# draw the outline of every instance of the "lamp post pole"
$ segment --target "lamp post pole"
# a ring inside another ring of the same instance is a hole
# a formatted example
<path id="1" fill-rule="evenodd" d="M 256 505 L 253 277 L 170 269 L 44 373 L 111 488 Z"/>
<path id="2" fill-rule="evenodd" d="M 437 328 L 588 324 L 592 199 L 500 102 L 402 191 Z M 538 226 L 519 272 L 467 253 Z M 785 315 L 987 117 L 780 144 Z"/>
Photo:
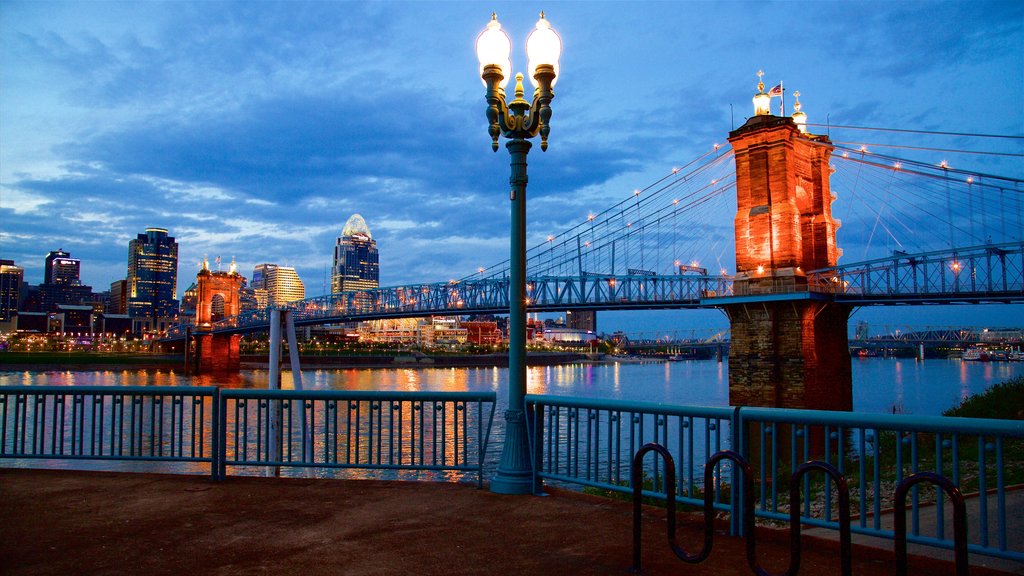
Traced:
<path id="1" fill-rule="evenodd" d="M 478 54 L 482 68 L 481 76 L 487 87 L 487 114 L 493 150 L 497 151 L 500 134 L 509 140 L 505 143 L 511 158 L 510 195 L 511 207 L 509 301 L 509 349 L 508 404 L 505 414 L 505 436 L 500 462 L 495 476 L 490 483 L 490 491 L 503 494 L 530 494 L 534 492 L 533 465 L 531 461 L 526 427 L 524 401 L 527 389 L 526 320 L 526 213 L 527 155 L 532 146 L 529 139 L 541 134 L 541 150 L 546 150 L 551 112 L 549 104 L 553 97 L 552 87 L 556 77 L 555 69 L 560 51 L 560 41 L 542 14 L 535 31 L 527 42 L 536 89 L 532 102 L 525 101 L 521 74 L 517 74 L 513 101 L 506 104 L 503 82 L 510 67 L 510 43 L 494 17 L 478 40 Z M 499 48 L 487 50 L 496 44 Z"/>

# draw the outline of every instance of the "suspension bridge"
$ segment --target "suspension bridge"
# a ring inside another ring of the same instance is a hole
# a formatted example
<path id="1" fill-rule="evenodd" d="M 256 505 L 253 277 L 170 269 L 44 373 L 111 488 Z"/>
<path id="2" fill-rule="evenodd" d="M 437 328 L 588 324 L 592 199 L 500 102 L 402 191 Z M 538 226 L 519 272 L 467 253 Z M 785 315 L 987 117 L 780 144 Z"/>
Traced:
<path id="1" fill-rule="evenodd" d="M 527 307 L 530 312 L 542 312 L 718 308 L 731 318 L 731 361 L 737 360 L 737 339 L 757 347 L 765 330 L 814 344 L 813 364 L 844 360 L 848 314 L 853 307 L 934 304 L 999 304 L 1024 302 L 1024 179 L 994 174 L 987 167 L 1020 167 L 1022 137 L 809 125 L 821 135 L 804 132 L 788 117 L 756 116 L 729 135 L 729 144 L 715 144 L 698 157 L 639 188 L 625 192 L 613 206 L 583 215 L 569 228 L 545 235 L 533 227 L 534 241 L 527 254 Z M 286 304 L 297 326 L 437 315 L 504 314 L 509 308 L 509 276 L 507 260 L 456 279 L 313 297 Z M 240 311 L 228 305 L 225 319 L 189 328 L 219 337 L 268 331 L 271 309 Z M 751 351 L 757 363 L 768 356 L 779 362 L 779 349 Z M 169 330 L 166 340 L 183 339 L 186 326 Z M 923 145 L 942 138 L 953 139 L 954 145 Z M 875 150 L 896 150 L 901 156 Z"/>
<path id="2" fill-rule="evenodd" d="M 835 213 L 843 215 L 839 236 L 846 260 L 851 252 L 860 256 L 856 261 L 806 272 L 807 285 L 737 286 L 729 269 L 734 268 L 732 226 L 721 221 L 723 215 L 736 213 L 736 171 L 729 145 L 720 145 L 599 212 L 587 214 L 577 225 L 538 242 L 528 252 L 528 309 L 535 311 L 713 308 L 736 299 L 821 298 L 858 305 L 884 305 L 1024 302 L 1024 192 L 1021 179 L 950 167 L 949 162 L 926 163 L 869 151 L 868 145 L 845 140 L 836 143 L 830 166 Z M 458 279 L 312 297 L 284 305 L 293 311 L 298 326 L 429 315 L 500 314 L 508 310 L 508 261 L 504 261 Z M 267 330 L 270 309 L 242 312 L 214 323 L 211 331 L 228 334 Z M 181 338 L 180 326 L 168 332 L 167 339 Z M 911 147 L 950 155 L 954 150 Z M 1006 155 L 963 150 L 963 154 Z"/>

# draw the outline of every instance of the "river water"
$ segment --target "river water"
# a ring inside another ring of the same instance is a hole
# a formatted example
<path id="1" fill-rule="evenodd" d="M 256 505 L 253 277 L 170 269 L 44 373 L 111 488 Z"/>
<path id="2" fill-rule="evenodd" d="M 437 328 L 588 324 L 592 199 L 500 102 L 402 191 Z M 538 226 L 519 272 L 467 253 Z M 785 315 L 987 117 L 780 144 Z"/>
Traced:
<path id="1" fill-rule="evenodd" d="M 728 406 L 728 362 L 700 361 L 640 363 L 580 364 L 529 368 L 527 389 L 530 393 L 704 406 Z M 1024 373 L 1024 364 L 1004 362 L 968 362 L 958 359 L 917 361 L 912 359 L 866 358 L 852 361 L 854 411 L 868 413 L 902 413 L 920 415 L 938 415 L 973 393 L 980 393 L 990 386 Z M 494 391 L 498 393 L 499 410 L 506 400 L 507 369 L 488 368 L 406 368 L 302 370 L 303 387 L 309 389 L 412 391 Z M 98 371 L 0 371 L 0 385 L 132 385 L 180 385 L 266 388 L 268 375 L 265 370 L 253 370 L 225 376 L 187 376 L 179 372 L 146 370 Z M 284 371 L 283 388 L 293 388 L 291 373 Z"/>

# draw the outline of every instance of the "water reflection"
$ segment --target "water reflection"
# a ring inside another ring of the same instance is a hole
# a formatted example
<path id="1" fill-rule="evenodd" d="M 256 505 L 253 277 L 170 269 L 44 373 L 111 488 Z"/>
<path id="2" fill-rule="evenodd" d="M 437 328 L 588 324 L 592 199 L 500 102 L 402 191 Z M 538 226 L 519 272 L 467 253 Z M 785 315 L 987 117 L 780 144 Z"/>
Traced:
<path id="1" fill-rule="evenodd" d="M 728 363 L 707 360 L 645 364 L 578 364 L 549 367 L 530 367 L 527 371 L 527 387 L 529 393 L 659 402 L 688 405 L 724 406 L 728 404 Z M 1024 364 L 1003 362 L 984 363 L 955 360 L 928 360 L 873 358 L 852 363 L 854 386 L 854 411 L 890 414 L 894 408 L 917 415 L 936 415 L 956 404 L 965 397 L 1024 372 Z M 498 393 L 499 404 L 506 401 L 507 369 L 494 367 L 478 368 L 410 368 L 307 370 L 302 373 L 304 388 L 311 389 L 409 391 L 493 391 Z M 0 371 L 0 385 L 113 386 L 218 386 L 228 388 L 267 388 L 268 371 L 259 370 L 217 375 L 186 375 L 176 370 L 101 371 Z M 283 371 L 282 388 L 294 388 L 291 371 Z"/>

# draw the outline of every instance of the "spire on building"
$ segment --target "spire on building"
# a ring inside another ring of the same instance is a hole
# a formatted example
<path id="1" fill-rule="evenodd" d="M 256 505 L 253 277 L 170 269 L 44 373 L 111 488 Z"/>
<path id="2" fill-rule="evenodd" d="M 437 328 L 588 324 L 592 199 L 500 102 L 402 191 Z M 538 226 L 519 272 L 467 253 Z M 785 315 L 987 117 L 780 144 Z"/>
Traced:
<path id="1" fill-rule="evenodd" d="M 758 87 L 758 92 L 753 98 L 753 102 L 755 110 L 755 115 L 770 115 L 770 95 L 764 91 L 764 85 L 763 80 L 764 72 L 760 69 L 757 73 L 759 80 L 757 87 Z"/>
<path id="2" fill-rule="evenodd" d="M 807 134 L 807 115 L 801 111 L 801 104 L 799 100 L 800 95 L 800 91 L 795 91 L 794 94 L 796 101 L 794 105 L 794 113 L 791 115 L 794 121 L 802 133 Z"/>

